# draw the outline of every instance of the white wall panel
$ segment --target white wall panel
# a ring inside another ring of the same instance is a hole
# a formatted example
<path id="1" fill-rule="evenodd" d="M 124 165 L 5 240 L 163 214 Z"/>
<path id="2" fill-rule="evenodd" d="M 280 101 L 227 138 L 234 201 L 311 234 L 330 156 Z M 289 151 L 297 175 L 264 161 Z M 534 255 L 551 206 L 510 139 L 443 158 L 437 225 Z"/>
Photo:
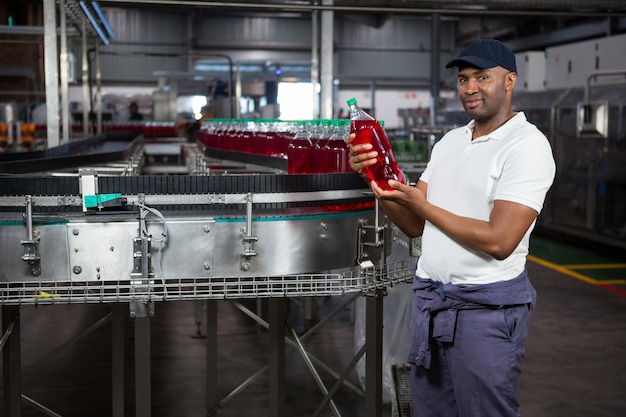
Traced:
<path id="1" fill-rule="evenodd" d="M 545 90 L 546 76 L 546 54 L 542 51 L 530 51 L 526 52 L 515 54 L 517 67 L 518 80 L 515 89 L 517 91 L 541 91 Z"/>
<path id="2" fill-rule="evenodd" d="M 626 34 L 610 37 L 597 39 L 560 46 L 546 48 L 546 88 L 553 89 L 575 87 L 584 87 L 590 74 L 595 71 L 604 70 L 626 69 Z M 601 76 L 592 81 L 591 85 L 602 84 L 613 84 L 617 82 L 624 82 L 624 76 Z"/>

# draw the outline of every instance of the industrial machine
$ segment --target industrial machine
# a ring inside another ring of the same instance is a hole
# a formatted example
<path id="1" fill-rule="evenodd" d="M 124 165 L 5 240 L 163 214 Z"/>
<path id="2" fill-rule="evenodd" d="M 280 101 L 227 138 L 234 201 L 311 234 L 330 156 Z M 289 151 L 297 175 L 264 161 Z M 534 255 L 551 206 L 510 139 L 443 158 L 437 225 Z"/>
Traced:
<path id="1" fill-rule="evenodd" d="M 524 111 L 528 120 L 534 123 L 550 139 L 557 167 L 555 182 L 548 194 L 544 208 L 538 219 L 537 232 L 574 240 L 580 243 L 597 244 L 621 250 L 626 247 L 626 102 L 626 84 L 598 85 L 514 93 L 513 111 Z M 439 118 L 443 124 L 450 125 L 457 120 L 462 120 L 464 113 L 457 100 L 450 100 L 442 106 Z M 589 74 L 590 79 L 601 76 L 603 72 Z M 626 70 L 619 72 L 624 76 Z"/>
<path id="2" fill-rule="evenodd" d="M 21 304 L 52 305 L 59 303 L 126 303 L 135 322 L 136 356 L 150 357 L 149 318 L 158 313 L 158 303 L 173 300 L 205 301 L 250 298 L 269 299 L 270 308 L 283 313 L 271 315 L 270 332 L 277 332 L 272 347 L 273 361 L 280 361 L 284 352 L 284 302 L 287 297 L 308 297 L 353 294 L 367 297 L 368 318 L 366 413 L 376 415 L 382 405 L 380 379 L 382 298 L 388 285 L 411 281 L 415 257 L 406 250 L 415 246 L 404 236 L 384 223 L 384 217 L 362 180 L 355 173 L 289 174 L 269 157 L 246 155 L 220 150 L 218 159 L 212 157 L 210 148 L 175 137 L 148 138 L 136 132 L 111 132 L 71 143 L 58 149 L 1 155 L 0 164 L 0 248 L 4 264 L 0 274 L 0 296 L 5 337 L 14 348 L 2 350 L 9 365 L 20 336 L 11 333 Z M 136 368 L 136 415 L 149 415 L 149 363 Z M 401 261 L 386 263 L 386 258 L 395 244 L 407 254 Z M 270 400 L 271 415 L 283 415 L 281 398 Z M 20 403 L 19 390 L 10 386 L 4 400 Z M 213 410 L 220 402 L 214 391 L 207 405 Z M 215 309 L 208 308 L 207 321 L 215 324 Z M 207 374 L 215 373 L 213 361 L 207 360 Z M 271 386 L 285 384 L 280 377 L 269 380 Z M 216 335 L 212 335 L 210 345 L 217 350 Z M 19 365 L 15 365 L 8 373 L 19 373 Z M 344 383 L 347 372 L 337 379 Z"/>

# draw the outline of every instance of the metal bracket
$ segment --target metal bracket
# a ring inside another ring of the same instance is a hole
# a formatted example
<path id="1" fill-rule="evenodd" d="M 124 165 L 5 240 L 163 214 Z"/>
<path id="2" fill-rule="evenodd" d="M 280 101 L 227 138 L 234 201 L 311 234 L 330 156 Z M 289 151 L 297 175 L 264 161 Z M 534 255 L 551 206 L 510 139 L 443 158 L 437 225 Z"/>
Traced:
<path id="1" fill-rule="evenodd" d="M 409 243 L 409 256 L 419 258 L 421 255 L 421 235 L 420 237 L 410 238 Z"/>
<path id="2" fill-rule="evenodd" d="M 130 317 L 134 318 L 143 317 L 152 317 L 154 314 L 154 301 L 150 299 L 149 294 L 150 285 L 154 282 L 154 273 L 150 272 L 151 266 L 151 238 L 143 236 L 133 238 L 133 252 L 134 272 L 131 273 L 131 292 L 136 294 L 137 300 L 129 301 L 129 307 Z"/>
<path id="3" fill-rule="evenodd" d="M 375 210 L 375 225 L 368 225 L 365 219 L 361 220 L 358 228 L 357 249 L 357 263 L 362 266 L 364 262 L 370 261 L 371 263 L 370 255 L 367 251 L 367 247 L 381 248 L 385 246 L 385 232 L 387 228 L 386 226 L 380 226 L 380 207 L 376 199 Z M 373 237 L 369 241 L 368 237 L 373 234 Z"/>
<path id="4" fill-rule="evenodd" d="M 144 235 L 141 223 L 145 209 L 140 206 L 139 227 L 139 236 L 133 238 L 133 271 L 131 274 L 131 292 L 138 294 L 134 300 L 129 303 L 129 313 L 132 318 L 147 317 L 152 317 L 154 314 L 154 301 L 150 298 L 149 293 L 150 286 L 154 281 L 154 273 L 151 272 L 151 238 Z M 139 199 L 143 202 L 141 195 Z"/>
<path id="5" fill-rule="evenodd" d="M 32 208 L 33 203 L 31 194 L 25 197 L 25 204 L 26 208 L 25 219 L 27 230 L 26 239 L 19 242 L 24 248 L 24 252 L 22 256 L 22 260 L 28 263 L 31 267 L 31 273 L 35 276 L 39 276 L 41 273 L 40 260 L 40 256 L 37 252 L 40 240 L 40 236 L 39 232 L 34 232 L 32 222 L 33 219 Z"/>
<path id="6" fill-rule="evenodd" d="M 131 318 L 140 318 L 153 317 L 155 313 L 154 306 L 154 301 L 150 300 L 134 300 L 129 302 L 129 314 Z"/>
<path id="7" fill-rule="evenodd" d="M 250 268 L 249 260 L 253 257 L 258 255 L 258 253 L 254 247 L 254 242 L 258 241 L 258 236 L 252 235 L 252 217 L 253 197 L 253 193 L 248 193 L 245 198 L 246 204 L 246 228 L 241 231 L 244 250 L 240 255 L 243 259 L 240 268 L 245 271 Z"/>
<path id="8" fill-rule="evenodd" d="M 133 274 L 137 278 L 146 280 L 151 269 L 151 237 L 142 236 L 133 238 L 133 255 L 134 271 L 131 275 L 132 278 Z"/>
<path id="9" fill-rule="evenodd" d="M 77 205 L 77 201 L 81 201 L 80 197 L 74 196 L 58 196 L 57 199 L 58 206 L 67 206 L 69 207 Z"/>
<path id="10" fill-rule="evenodd" d="M 383 279 L 383 274 L 386 274 L 386 263 L 376 266 L 370 261 L 365 261 L 360 264 L 361 268 L 360 275 L 365 279 L 368 288 L 364 293 L 365 296 L 372 297 L 382 297 L 387 295 L 387 289 Z"/>
<path id="11" fill-rule="evenodd" d="M 89 210 L 85 204 L 85 200 L 84 196 L 91 195 L 98 195 L 97 171 L 93 169 L 79 169 L 79 176 L 80 192 L 83 199 L 83 205 L 82 203 L 83 212 L 88 212 Z"/>

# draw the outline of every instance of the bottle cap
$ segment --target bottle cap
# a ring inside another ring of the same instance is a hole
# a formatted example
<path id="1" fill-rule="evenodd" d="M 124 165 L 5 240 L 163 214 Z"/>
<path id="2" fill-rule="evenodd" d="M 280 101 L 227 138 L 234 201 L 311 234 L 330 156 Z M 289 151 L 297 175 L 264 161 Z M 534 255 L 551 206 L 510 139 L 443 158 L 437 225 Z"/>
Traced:
<path id="1" fill-rule="evenodd" d="M 347 102 L 348 106 L 351 106 L 357 103 L 356 99 L 354 98 L 350 98 Z"/>

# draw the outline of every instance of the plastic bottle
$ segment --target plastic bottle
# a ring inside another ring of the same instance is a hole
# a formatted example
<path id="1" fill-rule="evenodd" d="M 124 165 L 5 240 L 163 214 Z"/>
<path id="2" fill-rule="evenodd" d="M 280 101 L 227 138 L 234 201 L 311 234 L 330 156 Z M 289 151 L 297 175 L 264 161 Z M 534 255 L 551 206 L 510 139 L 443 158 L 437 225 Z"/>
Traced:
<path id="1" fill-rule="evenodd" d="M 312 148 L 311 132 L 313 131 L 311 121 L 299 120 L 297 130 L 293 138 L 290 142 L 287 149 L 288 169 L 288 174 L 304 174 L 309 173 L 309 166 L 310 152 Z"/>
<path id="2" fill-rule="evenodd" d="M 391 145 L 382 127 L 379 122 L 360 108 L 357 104 L 356 99 L 352 98 L 346 102 L 350 108 L 350 133 L 355 133 L 356 136 L 352 143 L 355 144 L 371 143 L 373 147 L 371 150 L 378 152 L 377 162 L 373 165 L 363 168 L 366 174 L 368 179 L 376 182 L 379 187 L 385 190 L 393 189 L 388 184 L 388 180 L 392 179 L 400 182 L 406 185 L 406 179 L 402 171 L 393 156 Z"/>
<path id="3" fill-rule="evenodd" d="M 345 127 L 350 128 L 348 124 L 344 125 L 341 123 L 350 121 L 346 120 L 340 120 L 336 119 L 327 121 L 328 128 L 324 138 L 326 138 L 319 146 L 319 160 L 323 170 L 319 171 L 325 173 L 348 172 L 352 172 L 348 162 L 348 150 L 345 141 L 348 132 Z"/>

